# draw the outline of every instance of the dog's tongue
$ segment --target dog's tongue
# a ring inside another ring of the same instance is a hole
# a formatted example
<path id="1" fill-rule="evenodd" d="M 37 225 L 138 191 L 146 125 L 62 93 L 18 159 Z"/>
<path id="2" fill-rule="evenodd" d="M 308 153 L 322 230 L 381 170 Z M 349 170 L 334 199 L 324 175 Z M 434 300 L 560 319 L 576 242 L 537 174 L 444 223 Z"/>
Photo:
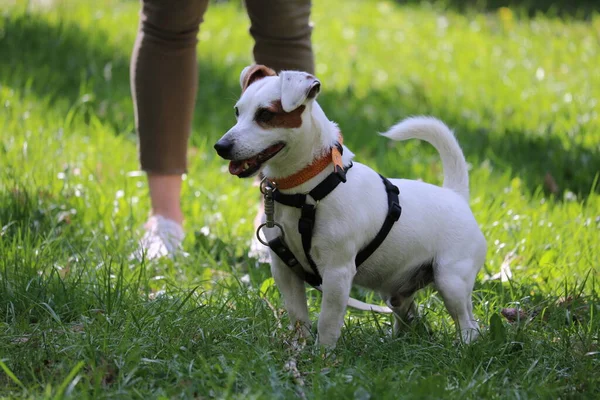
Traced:
<path id="1" fill-rule="evenodd" d="M 230 174 L 237 176 L 244 172 L 246 170 L 250 168 L 255 166 L 257 162 L 257 157 L 254 157 L 249 159 L 240 161 L 230 161 L 229 166 L 229 170 Z"/>
<path id="2" fill-rule="evenodd" d="M 230 161 L 229 166 L 229 173 L 236 176 L 243 172 L 243 162 L 237 161 Z"/>
<path id="3" fill-rule="evenodd" d="M 238 176 L 243 172 L 261 165 L 264 161 L 269 159 L 273 155 L 275 154 L 286 145 L 282 143 L 278 143 L 271 146 L 261 152 L 257 155 L 248 159 L 244 160 L 234 160 L 230 161 L 229 168 L 229 172 L 233 175 Z"/>

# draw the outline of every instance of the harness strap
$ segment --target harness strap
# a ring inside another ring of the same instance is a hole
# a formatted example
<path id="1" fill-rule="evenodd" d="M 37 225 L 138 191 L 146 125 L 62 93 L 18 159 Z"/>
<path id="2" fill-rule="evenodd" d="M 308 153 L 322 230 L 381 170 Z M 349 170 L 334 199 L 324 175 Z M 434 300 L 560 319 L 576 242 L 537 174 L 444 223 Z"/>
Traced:
<path id="1" fill-rule="evenodd" d="M 315 201 L 319 201 L 324 198 L 336 188 L 341 183 L 346 182 L 346 173 L 353 165 L 351 162 L 348 166 L 342 169 L 337 169 L 328 176 L 307 194 L 283 194 L 278 191 L 273 192 L 273 197 L 275 201 L 285 205 L 301 209 L 301 216 L 298 223 L 298 230 L 301 236 L 303 249 L 306 257 L 313 273 L 308 273 L 304 270 L 287 245 L 281 238 L 277 238 L 268 243 L 270 248 L 300 277 L 305 281 L 315 287 L 321 286 L 322 280 L 317 266 L 310 254 L 314 225 L 316 217 L 316 208 L 313 204 L 306 203 L 307 196 L 311 196 Z"/>
<path id="2" fill-rule="evenodd" d="M 316 212 L 316 208 L 310 204 L 304 204 L 301 210 L 301 216 L 298 223 L 298 230 L 301 236 L 303 249 L 306 257 L 313 272 L 321 284 L 322 280 L 315 262 L 310 254 L 310 252 L 312 245 L 312 239 L 315 220 Z"/>
<path id="3" fill-rule="evenodd" d="M 277 190 L 273 192 L 273 196 L 274 200 L 282 204 L 301 209 L 306 203 L 307 196 L 311 196 L 315 201 L 319 201 L 326 197 L 330 193 L 341 183 L 346 183 L 346 173 L 354 165 L 351 163 L 343 169 L 336 169 L 336 171 L 330 174 L 321 182 L 307 194 L 284 194 Z"/>
<path id="4" fill-rule="evenodd" d="M 281 236 L 279 236 L 268 242 L 268 245 L 273 252 L 300 278 L 312 286 L 317 287 L 321 285 L 322 281 L 319 275 L 307 273 L 286 244 Z"/>
<path id="5" fill-rule="evenodd" d="M 381 228 L 373 240 L 362 250 L 357 255 L 355 261 L 357 268 L 372 255 L 385 239 L 393 227 L 394 223 L 398 221 L 401 215 L 402 209 L 399 203 L 399 189 L 387 179 L 380 175 L 384 183 L 388 199 L 388 212 Z"/>
<path id="6" fill-rule="evenodd" d="M 289 195 L 274 191 L 274 200 L 282 204 L 301 209 L 301 214 L 298 224 L 298 230 L 301 236 L 302 244 L 305 255 L 312 270 L 312 273 L 305 271 L 282 238 L 278 237 L 268 242 L 269 246 L 294 273 L 312 286 L 317 287 L 321 285 L 322 281 L 318 268 L 311 255 L 312 239 L 316 215 L 316 207 L 306 202 L 307 194 L 296 194 Z M 399 203 L 399 189 L 384 177 L 380 175 L 386 190 L 388 201 L 388 211 L 384 223 L 375 237 L 366 247 L 357 254 L 355 261 L 357 268 L 372 255 L 385 239 L 391 230 L 394 224 L 399 218 L 401 214 L 401 207 Z M 316 201 L 321 200 L 334 190 L 339 184 L 346 181 L 346 172 L 353 166 L 351 164 L 342 170 L 338 170 L 330 175 L 312 190 L 308 194 Z"/>

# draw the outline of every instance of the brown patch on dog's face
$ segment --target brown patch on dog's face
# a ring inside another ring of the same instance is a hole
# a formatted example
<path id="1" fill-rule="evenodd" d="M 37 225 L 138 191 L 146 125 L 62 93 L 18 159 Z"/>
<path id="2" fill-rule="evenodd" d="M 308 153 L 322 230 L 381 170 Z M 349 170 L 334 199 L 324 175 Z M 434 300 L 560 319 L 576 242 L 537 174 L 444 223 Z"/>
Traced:
<path id="1" fill-rule="evenodd" d="M 280 128 L 284 128 L 288 129 L 295 128 L 299 128 L 302 124 L 302 120 L 301 116 L 305 108 L 304 104 L 290 112 L 285 112 L 282 107 L 281 100 L 273 101 L 270 106 L 266 108 L 259 108 L 256 113 L 254 119 L 258 125 L 265 129 Z"/>
<path id="2" fill-rule="evenodd" d="M 275 71 L 263 65 L 255 65 L 247 72 L 243 79 L 242 93 L 253 83 L 258 80 L 268 76 L 275 76 L 277 75 Z"/>

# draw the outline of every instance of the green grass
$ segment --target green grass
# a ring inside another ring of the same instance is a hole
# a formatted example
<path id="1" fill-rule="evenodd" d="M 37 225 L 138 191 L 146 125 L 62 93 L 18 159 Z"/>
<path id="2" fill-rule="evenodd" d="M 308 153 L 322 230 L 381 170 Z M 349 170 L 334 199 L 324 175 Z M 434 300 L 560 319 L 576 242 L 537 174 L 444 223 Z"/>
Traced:
<path id="1" fill-rule="evenodd" d="M 431 147 L 417 142 L 390 144 L 375 134 L 409 114 L 433 114 L 453 127 L 471 165 L 472 208 L 489 243 L 489 254 L 474 293 L 475 313 L 484 329 L 482 339 L 470 346 L 456 346 L 453 326 L 436 292 L 426 291 L 417 300 L 425 321 L 400 338 L 391 338 L 389 317 L 349 312 L 338 348 L 326 358 L 311 344 L 292 350 L 285 312 L 267 267 L 246 256 L 259 194 L 250 182 L 230 178 L 211 144 L 232 125 L 240 68 L 252 62 L 246 16 L 237 2 L 212 4 L 199 36 L 200 88 L 183 202 L 189 258 L 140 264 L 128 260 L 148 211 L 147 184 L 138 169 L 128 77 L 128 61 L 137 25 L 138 2 L 109 0 L 100 2 L 65 0 L 52 3 L 1 1 L 0 31 L 0 396 L 7 398 L 213 398 L 551 398 L 598 398 L 600 394 L 600 301 L 599 297 L 600 223 L 600 78 L 600 16 L 588 2 L 582 12 L 530 8 L 456 7 L 452 0 L 431 5 L 414 2 L 315 1 L 314 10 L 317 74 L 322 82 L 321 104 L 330 118 L 338 122 L 357 158 L 388 176 L 418 178 L 439 184 L 442 165 Z M 512 278 L 506 282 L 492 278 L 505 265 L 511 266 Z M 522 317 L 513 323 L 500 315 L 507 309 L 523 310 Z M 310 290 L 311 315 L 316 320 L 320 297 Z M 356 296 L 378 300 L 357 289 Z M 552 176 L 558 188 L 543 183 Z M 287 365 L 294 360 L 299 374 Z"/>

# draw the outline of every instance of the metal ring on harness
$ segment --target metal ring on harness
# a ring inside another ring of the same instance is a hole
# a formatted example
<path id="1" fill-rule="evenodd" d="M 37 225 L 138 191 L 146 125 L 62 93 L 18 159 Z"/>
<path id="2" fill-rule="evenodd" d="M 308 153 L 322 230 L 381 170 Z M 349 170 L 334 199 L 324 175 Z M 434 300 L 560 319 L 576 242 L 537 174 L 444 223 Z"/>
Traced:
<path id="1" fill-rule="evenodd" d="M 267 223 L 263 223 L 257 228 L 256 233 L 257 238 L 261 244 L 266 245 L 264 246 L 269 246 L 269 243 L 261 238 L 260 233 L 261 229 L 265 227 L 267 227 Z M 279 223 L 275 222 L 274 226 L 279 228 L 281 235 L 280 235 L 283 240 L 284 237 L 284 232 L 283 228 Z"/>
<path id="2" fill-rule="evenodd" d="M 259 188 L 262 195 L 266 194 L 266 190 L 265 190 L 267 186 L 271 186 L 274 189 L 278 188 L 277 187 L 276 183 L 271 181 L 266 177 L 264 177 L 261 181 L 259 185 Z"/>

